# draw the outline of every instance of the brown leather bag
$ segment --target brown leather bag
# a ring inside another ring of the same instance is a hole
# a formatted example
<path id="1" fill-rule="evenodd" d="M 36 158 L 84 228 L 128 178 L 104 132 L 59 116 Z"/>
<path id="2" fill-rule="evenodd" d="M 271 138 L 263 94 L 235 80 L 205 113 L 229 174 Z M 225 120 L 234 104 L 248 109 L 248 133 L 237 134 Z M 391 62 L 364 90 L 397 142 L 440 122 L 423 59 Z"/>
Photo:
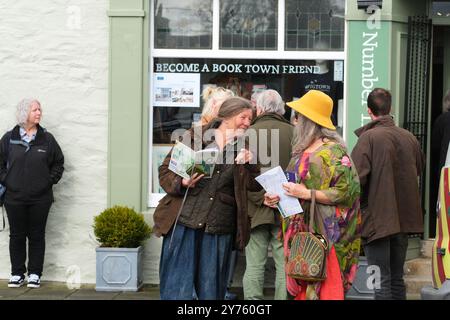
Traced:
<path id="1" fill-rule="evenodd" d="M 167 194 L 159 201 L 159 203 L 153 215 L 154 224 L 153 229 L 154 234 L 159 237 L 168 233 L 175 221 L 180 208 L 182 203 L 183 197 L 178 197 Z"/>
<path id="2" fill-rule="evenodd" d="M 291 242 L 290 252 L 286 266 L 286 274 L 292 278 L 307 281 L 321 281 L 326 279 L 326 261 L 328 250 L 328 242 L 325 237 L 323 230 L 321 230 L 322 234 L 315 233 L 313 228 L 314 224 L 314 219 L 316 215 L 315 204 L 315 190 L 312 190 L 311 195 L 311 203 L 309 217 L 309 231 L 305 232 L 299 232 L 295 234 Z M 322 223 L 320 220 L 319 225 Z"/>

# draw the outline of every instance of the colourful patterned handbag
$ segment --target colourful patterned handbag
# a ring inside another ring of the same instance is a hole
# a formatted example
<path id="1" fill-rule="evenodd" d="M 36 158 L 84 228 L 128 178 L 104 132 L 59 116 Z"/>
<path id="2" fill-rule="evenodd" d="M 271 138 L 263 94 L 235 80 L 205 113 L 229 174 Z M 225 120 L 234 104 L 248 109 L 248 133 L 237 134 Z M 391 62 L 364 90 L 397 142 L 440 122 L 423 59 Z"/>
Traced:
<path id="1" fill-rule="evenodd" d="M 309 232 L 299 232 L 295 234 L 291 242 L 290 252 L 285 269 L 288 276 L 292 278 L 307 281 L 323 281 L 326 277 L 326 261 L 328 249 L 328 242 L 325 236 L 314 232 L 314 216 L 316 215 L 315 206 L 315 190 L 311 190 L 311 203 L 309 215 Z"/>

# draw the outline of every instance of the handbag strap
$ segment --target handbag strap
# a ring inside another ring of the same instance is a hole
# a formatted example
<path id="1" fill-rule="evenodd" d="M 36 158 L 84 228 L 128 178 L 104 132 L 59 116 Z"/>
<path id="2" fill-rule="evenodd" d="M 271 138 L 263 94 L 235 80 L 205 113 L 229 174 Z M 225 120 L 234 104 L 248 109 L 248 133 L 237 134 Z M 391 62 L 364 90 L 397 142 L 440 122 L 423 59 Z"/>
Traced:
<path id="1" fill-rule="evenodd" d="M 312 189 L 311 190 L 311 202 L 309 216 L 309 230 L 311 233 L 315 233 L 314 228 L 314 223 L 316 218 L 317 218 L 317 224 L 319 232 L 323 237 L 327 239 L 327 236 L 323 221 L 322 221 L 321 217 L 314 217 L 318 214 L 316 208 L 316 190 Z"/>
<path id="2" fill-rule="evenodd" d="M 315 213 L 316 195 L 316 191 L 312 189 L 311 190 L 311 202 L 309 216 L 309 231 L 312 233 L 314 233 L 314 219 Z"/>

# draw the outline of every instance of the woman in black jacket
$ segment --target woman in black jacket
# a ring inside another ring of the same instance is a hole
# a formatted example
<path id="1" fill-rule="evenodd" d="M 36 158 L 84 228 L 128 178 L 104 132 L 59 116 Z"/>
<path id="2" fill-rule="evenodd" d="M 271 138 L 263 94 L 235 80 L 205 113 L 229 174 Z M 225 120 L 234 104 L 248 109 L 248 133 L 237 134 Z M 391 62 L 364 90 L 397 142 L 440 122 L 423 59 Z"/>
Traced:
<path id="1" fill-rule="evenodd" d="M 24 99 L 17 105 L 17 125 L 5 134 L 0 141 L 0 183 L 6 187 L 4 202 L 10 226 L 10 239 L 9 248 L 12 267 L 11 277 L 7 287 L 19 287 L 23 285 L 25 280 L 25 274 L 28 270 L 28 287 L 39 288 L 43 267 L 45 248 L 45 228 L 48 215 L 53 199 L 52 186 L 59 181 L 64 170 L 64 156 L 56 140 L 52 135 L 39 125 L 43 113 L 39 101 L 32 99 Z M 26 241 L 28 237 L 28 267 L 25 267 L 26 255 Z"/>

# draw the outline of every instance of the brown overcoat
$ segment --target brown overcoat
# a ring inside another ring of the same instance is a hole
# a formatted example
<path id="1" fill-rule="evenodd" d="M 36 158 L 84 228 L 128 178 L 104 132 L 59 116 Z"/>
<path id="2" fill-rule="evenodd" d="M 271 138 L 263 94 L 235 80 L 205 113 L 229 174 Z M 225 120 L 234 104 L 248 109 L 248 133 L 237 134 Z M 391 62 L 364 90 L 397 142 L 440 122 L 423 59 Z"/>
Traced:
<path id="1" fill-rule="evenodd" d="M 356 130 L 355 134 L 359 137 L 358 141 L 351 154 L 353 161 L 358 172 L 363 193 L 361 200 L 362 220 L 362 237 L 367 243 L 377 239 L 398 233 L 423 233 L 423 217 L 418 182 L 418 177 L 422 172 L 424 164 L 424 157 L 416 137 L 408 131 L 396 126 L 391 116 L 387 115 L 379 118 Z"/>

